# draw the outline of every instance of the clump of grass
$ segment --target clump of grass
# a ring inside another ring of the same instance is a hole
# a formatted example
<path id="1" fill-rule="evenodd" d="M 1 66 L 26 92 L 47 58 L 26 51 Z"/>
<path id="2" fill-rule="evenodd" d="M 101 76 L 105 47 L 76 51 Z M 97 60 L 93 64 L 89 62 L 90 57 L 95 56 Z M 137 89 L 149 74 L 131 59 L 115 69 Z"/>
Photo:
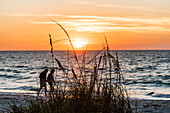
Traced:
<path id="1" fill-rule="evenodd" d="M 56 84 L 56 89 L 52 96 L 39 98 L 35 99 L 27 99 L 27 105 L 25 106 L 22 105 L 18 106 L 14 104 L 10 106 L 10 111 L 16 113 L 24 112 L 27 113 L 33 113 L 37 112 L 41 113 L 130 113 L 132 112 L 128 95 L 125 86 L 122 85 L 123 75 L 120 68 L 119 63 L 118 55 L 113 56 L 110 52 L 107 40 L 105 37 L 106 44 L 101 51 L 100 51 L 92 58 L 87 61 L 86 56 L 87 51 L 84 51 L 83 55 L 82 62 L 80 63 L 70 39 L 69 35 L 66 31 L 61 25 L 57 23 L 66 33 L 73 48 L 73 56 L 77 65 L 72 65 L 71 58 L 72 52 L 68 51 L 68 59 L 70 64 L 65 68 L 60 61 L 56 57 L 55 59 L 58 64 L 59 68 L 63 71 L 63 76 L 65 76 L 65 81 L 61 82 L 58 81 L 58 84 Z"/>

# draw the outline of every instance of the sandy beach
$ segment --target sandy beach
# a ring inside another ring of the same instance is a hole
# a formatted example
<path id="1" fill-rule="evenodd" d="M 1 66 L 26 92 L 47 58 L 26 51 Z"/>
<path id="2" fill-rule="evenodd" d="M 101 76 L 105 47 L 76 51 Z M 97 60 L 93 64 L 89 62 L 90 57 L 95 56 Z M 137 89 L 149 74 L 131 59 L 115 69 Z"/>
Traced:
<path id="1" fill-rule="evenodd" d="M 29 96 L 30 95 L 22 94 L 18 94 L 20 93 L 15 94 L 3 93 L 1 94 L 0 95 L 0 101 L 1 99 L 0 104 L 0 112 L 7 112 L 8 109 L 9 111 L 9 103 L 12 104 L 14 102 L 16 102 L 17 105 L 24 104 L 25 104 L 26 100 L 25 102 L 25 98 Z"/>
<path id="2" fill-rule="evenodd" d="M 132 100 L 132 106 L 133 112 L 136 112 L 136 110 L 140 113 L 169 113 L 170 109 L 170 100 L 149 100 L 139 99 L 135 99 L 137 100 Z M 137 109 L 136 108 L 135 106 L 137 106 Z"/>
<path id="3" fill-rule="evenodd" d="M 137 99 L 132 99 L 131 102 L 133 113 L 135 113 L 137 111 L 139 113 L 169 113 L 170 109 L 170 100 L 153 100 Z M 18 105 L 22 103 L 23 104 L 25 105 L 25 101 L 26 102 L 24 98 L 28 98 L 28 97 L 32 98 L 36 97 L 34 96 L 23 94 L 9 94 L 9 93 L 7 94 L 3 93 L 5 94 L 0 94 L 0 110 L 1 112 L 5 112 L 7 109 L 8 107 L 9 109 L 9 104 L 7 103 L 12 103 L 13 99 L 14 100 L 16 101 Z"/>

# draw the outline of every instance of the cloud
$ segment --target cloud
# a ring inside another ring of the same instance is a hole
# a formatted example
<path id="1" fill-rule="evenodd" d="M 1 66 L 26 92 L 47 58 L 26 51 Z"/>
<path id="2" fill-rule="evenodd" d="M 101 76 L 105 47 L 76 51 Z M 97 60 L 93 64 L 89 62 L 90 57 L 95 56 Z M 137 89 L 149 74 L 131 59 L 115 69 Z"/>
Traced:
<path id="1" fill-rule="evenodd" d="M 26 17 L 24 16 L 33 17 L 40 16 L 49 17 L 53 17 L 57 16 L 58 17 L 62 17 L 64 15 L 52 14 L 36 14 L 30 13 L 26 13 L 22 14 L 24 13 L 15 12 L 13 13 L 9 13 L 4 15 L 11 16 L 19 16 L 23 17 L 21 16 Z"/>
<path id="2" fill-rule="evenodd" d="M 105 16 L 101 16 L 77 15 L 68 15 L 50 14 L 30 14 L 32 13 L 23 14 L 19 13 L 15 12 L 17 13 L 8 14 L 8 16 L 31 16 L 42 16 L 43 20 L 44 19 L 43 17 L 53 18 L 55 20 L 56 17 L 58 22 L 64 26 L 66 26 L 68 30 L 74 30 L 78 32 L 101 32 L 120 31 L 124 30 L 128 31 L 139 32 L 161 31 L 169 32 L 170 30 L 170 18 L 168 17 L 147 18 L 135 18 L 123 17 Z M 43 24 L 41 25 L 48 24 L 56 24 L 53 22 L 49 19 L 50 20 L 45 19 L 48 21 L 33 21 L 35 20 L 29 21 L 29 23 L 36 24 Z M 61 17 L 63 21 L 58 21 Z"/>
<path id="3" fill-rule="evenodd" d="M 51 21 L 46 22 L 48 21 L 44 22 L 46 21 L 37 22 L 33 21 L 29 21 L 29 23 L 38 24 L 57 24 Z M 57 23 L 64 24 L 75 24 L 72 22 L 59 22 Z"/>
<path id="4" fill-rule="evenodd" d="M 108 7 L 120 8 L 131 9 L 143 9 L 143 7 L 139 7 L 131 6 L 123 6 L 112 4 L 98 4 L 95 6 Z"/>
<path id="5" fill-rule="evenodd" d="M 112 2 L 108 2 L 107 0 L 107 2 L 103 1 L 102 2 L 96 1 L 75 1 L 77 2 L 73 2 L 75 3 L 83 5 L 90 5 L 98 7 L 113 8 L 125 9 L 136 10 L 144 11 L 148 13 L 149 11 L 150 13 L 148 14 L 153 15 L 152 13 L 161 13 L 170 14 L 170 12 L 166 10 L 159 10 L 155 8 L 155 9 L 148 8 L 143 5 L 141 5 L 135 6 L 130 4 L 128 5 L 120 5 L 120 3 L 116 2 L 118 3 L 114 2 L 114 4 L 112 0 Z"/>
<path id="6" fill-rule="evenodd" d="M 138 6 L 124 6 L 116 4 L 110 3 L 102 3 L 100 2 L 96 3 L 98 2 L 86 1 L 87 2 L 83 1 L 78 1 L 74 3 L 85 5 L 91 5 L 99 7 L 109 7 L 120 8 L 133 9 L 143 9 L 143 7 L 138 7 L 140 6 L 136 7 Z"/>
<path id="7" fill-rule="evenodd" d="M 59 23 L 67 28 L 67 30 L 74 30 L 78 32 L 101 32 L 120 31 L 126 31 L 141 32 L 160 31 L 164 31 L 168 32 L 170 31 L 170 27 L 168 27 L 170 24 L 170 18 L 159 18 L 155 19 L 151 18 L 150 19 L 142 18 L 135 18 L 117 17 L 112 17 L 96 16 L 92 16 L 74 15 L 62 15 L 63 19 L 61 20 L 64 20 L 64 18 L 68 18 L 64 21 L 58 21 Z M 53 22 L 49 21 L 30 21 L 30 23 L 35 24 L 56 24 Z"/>

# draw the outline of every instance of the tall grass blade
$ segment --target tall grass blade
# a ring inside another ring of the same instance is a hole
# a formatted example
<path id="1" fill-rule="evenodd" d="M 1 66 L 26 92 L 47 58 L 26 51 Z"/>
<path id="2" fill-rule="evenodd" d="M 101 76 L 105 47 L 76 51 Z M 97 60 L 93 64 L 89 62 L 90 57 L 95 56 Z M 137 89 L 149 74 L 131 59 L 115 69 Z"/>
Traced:
<path id="1" fill-rule="evenodd" d="M 55 58 L 56 62 L 57 62 L 60 69 L 65 73 L 65 69 L 64 68 L 60 62 L 57 58 Z"/>
<path id="2" fill-rule="evenodd" d="M 68 38 L 73 51 L 75 59 L 78 65 L 80 72 L 81 73 L 82 73 L 78 59 L 76 53 L 74 49 L 74 47 L 72 43 L 71 39 L 69 35 L 62 25 L 61 25 L 57 22 L 53 20 L 51 20 L 61 27 L 66 34 Z"/>
<path id="3" fill-rule="evenodd" d="M 74 69 L 72 67 L 72 72 L 75 79 L 77 79 L 77 75 L 75 73 Z"/>
<path id="4" fill-rule="evenodd" d="M 49 34 L 50 40 L 49 38 L 51 47 L 52 61 L 53 67 L 54 69 L 54 57 L 53 46 L 51 34 Z"/>
<path id="5" fill-rule="evenodd" d="M 98 52 L 87 64 L 90 64 L 98 55 L 102 52 L 104 48 Z"/>

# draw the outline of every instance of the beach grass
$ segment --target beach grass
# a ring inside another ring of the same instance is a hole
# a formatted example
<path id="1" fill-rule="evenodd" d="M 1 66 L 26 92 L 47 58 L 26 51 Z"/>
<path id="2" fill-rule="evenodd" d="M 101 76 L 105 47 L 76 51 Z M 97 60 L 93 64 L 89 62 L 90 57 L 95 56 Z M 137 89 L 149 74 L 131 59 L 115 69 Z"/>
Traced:
<path id="1" fill-rule="evenodd" d="M 63 66 L 59 59 L 57 59 L 53 54 L 52 57 L 54 57 L 59 69 L 63 71 L 63 75 L 66 79 L 60 83 L 56 83 L 55 90 L 52 95 L 44 97 L 29 98 L 25 98 L 26 104 L 15 105 L 15 103 L 9 104 L 10 108 L 9 109 L 10 112 L 19 113 L 130 113 L 132 112 L 129 98 L 128 93 L 124 85 L 122 85 L 123 75 L 120 68 L 118 54 L 112 55 L 110 52 L 106 36 L 105 39 L 106 43 L 101 50 L 94 55 L 91 59 L 86 59 L 86 54 L 87 50 L 85 50 L 82 56 L 82 61 L 78 58 L 75 51 L 70 38 L 66 30 L 59 24 L 59 25 L 64 31 L 67 35 L 70 43 L 72 47 L 73 51 L 68 51 L 68 59 L 69 65 L 66 67 Z M 70 61 L 72 55 L 75 62 Z"/>
<path id="2" fill-rule="evenodd" d="M 90 64 L 91 66 L 90 70 L 86 67 L 84 67 L 87 65 L 84 61 L 82 64 L 85 65 L 81 67 L 81 70 L 78 68 L 73 67 L 75 66 L 71 66 L 71 71 L 66 72 L 66 68 L 64 68 L 59 60 L 56 59 L 56 60 L 63 72 L 62 76 L 66 76 L 67 79 L 62 83 L 57 83 L 55 87 L 56 87 L 55 90 L 51 96 L 44 97 L 30 98 L 26 98 L 26 105 L 16 105 L 15 103 L 11 104 L 10 105 L 10 111 L 16 113 L 37 113 L 35 112 L 44 113 L 131 113 L 131 107 L 129 98 L 125 86 L 122 85 L 121 82 L 123 78 L 118 62 L 118 58 L 116 55 L 116 58 L 111 55 L 108 50 L 102 50 L 101 54 L 103 55 L 99 56 L 94 56 L 97 58 L 91 58 L 94 59 L 87 63 Z M 114 70 L 112 73 L 110 68 L 111 66 Z M 115 61 L 110 62 L 113 58 Z M 76 72 L 80 71 L 79 73 Z M 98 60 L 96 59 L 99 58 Z M 115 64 L 112 63 L 117 63 Z"/>

